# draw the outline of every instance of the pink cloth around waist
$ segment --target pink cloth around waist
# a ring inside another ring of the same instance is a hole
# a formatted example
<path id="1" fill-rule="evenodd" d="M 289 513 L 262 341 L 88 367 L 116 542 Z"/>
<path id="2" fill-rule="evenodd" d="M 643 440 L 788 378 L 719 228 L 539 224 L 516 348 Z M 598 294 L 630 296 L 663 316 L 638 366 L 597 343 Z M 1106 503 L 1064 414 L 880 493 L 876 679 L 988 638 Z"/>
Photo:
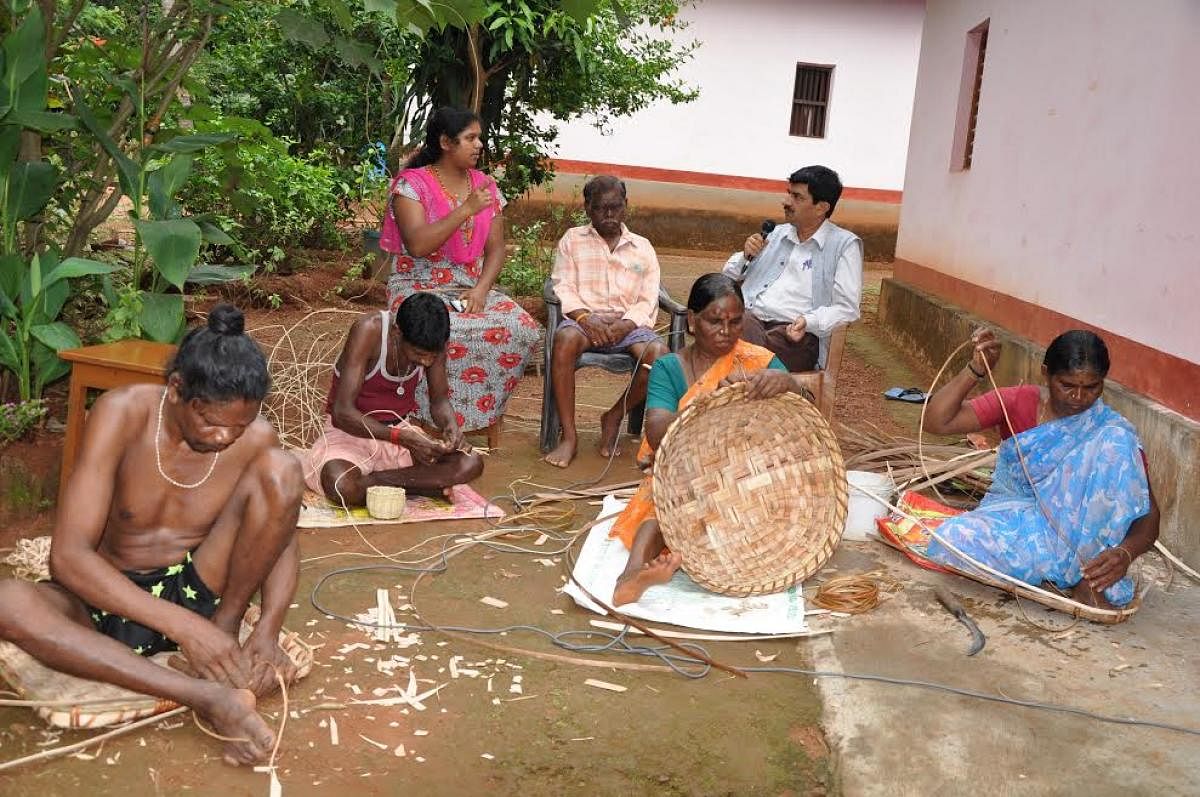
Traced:
<path id="1" fill-rule="evenodd" d="M 304 459 L 304 474 L 306 485 L 315 492 L 323 492 L 321 481 L 321 470 L 326 463 L 333 460 L 343 460 L 352 463 L 365 474 L 386 470 L 393 470 L 412 466 L 413 462 L 410 452 L 402 446 L 393 445 L 390 441 L 356 437 L 334 427 L 330 416 L 326 414 L 321 436 L 316 440 Z"/>

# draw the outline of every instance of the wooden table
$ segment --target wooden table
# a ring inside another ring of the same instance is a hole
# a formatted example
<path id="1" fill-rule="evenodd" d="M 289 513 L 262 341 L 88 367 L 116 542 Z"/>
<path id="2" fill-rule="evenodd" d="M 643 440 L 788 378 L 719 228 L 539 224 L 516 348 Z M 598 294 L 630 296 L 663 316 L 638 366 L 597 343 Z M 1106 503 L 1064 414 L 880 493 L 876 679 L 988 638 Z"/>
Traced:
<path id="1" fill-rule="evenodd" d="M 64 491 L 76 460 L 86 414 L 87 393 L 89 389 L 105 390 L 136 383 L 152 383 L 165 384 L 167 364 L 177 349 L 173 345 L 140 340 L 126 340 L 112 343 L 59 351 L 59 357 L 72 363 L 69 392 L 66 430 L 60 474 L 59 503 L 63 500 Z"/>

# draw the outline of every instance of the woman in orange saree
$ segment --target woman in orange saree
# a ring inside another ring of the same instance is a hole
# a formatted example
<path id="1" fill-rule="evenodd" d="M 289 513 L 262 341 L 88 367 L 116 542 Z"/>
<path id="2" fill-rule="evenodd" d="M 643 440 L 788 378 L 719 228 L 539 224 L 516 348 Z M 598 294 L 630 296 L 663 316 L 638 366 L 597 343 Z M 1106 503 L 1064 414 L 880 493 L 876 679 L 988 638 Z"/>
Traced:
<path id="1" fill-rule="evenodd" d="M 677 414 L 695 399 L 727 384 L 740 381 L 748 382 L 747 398 L 757 400 L 789 392 L 804 392 L 770 350 L 740 340 L 745 306 L 739 284 L 721 273 L 703 274 L 693 285 L 688 300 L 688 327 L 694 339 L 678 353 L 660 356 L 652 366 L 646 403 L 645 434 L 636 460 L 647 472 L 633 498 L 617 519 L 609 536 L 619 537 L 630 551 L 629 563 L 615 585 L 613 605 L 635 602 L 650 585 L 666 583 L 682 563 L 680 556 L 667 550 L 655 514 L 650 470 L 657 447 Z"/>

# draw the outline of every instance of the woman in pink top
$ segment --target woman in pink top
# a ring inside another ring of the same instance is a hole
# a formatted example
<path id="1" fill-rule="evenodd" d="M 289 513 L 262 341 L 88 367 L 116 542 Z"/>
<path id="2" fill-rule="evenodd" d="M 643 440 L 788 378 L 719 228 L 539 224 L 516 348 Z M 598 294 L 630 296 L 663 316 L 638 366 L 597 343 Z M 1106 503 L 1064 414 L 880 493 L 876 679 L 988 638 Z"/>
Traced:
<path id="1" fill-rule="evenodd" d="M 938 532 L 950 545 L 934 540 L 929 547 L 930 558 L 964 570 L 974 566 L 957 551 L 1036 587 L 1046 581 L 1063 590 L 1071 589 L 1075 600 L 1105 608 L 1127 604 L 1134 596 L 1134 586 L 1128 572 L 1133 560 L 1151 548 L 1158 536 L 1159 511 L 1149 486 L 1145 460 L 1134 427 L 1100 400 L 1110 362 L 1104 341 L 1092 332 L 1074 329 L 1059 336 L 1048 346 L 1041 371 L 1045 387 L 1030 385 L 995 390 L 971 400 L 967 396 L 999 359 L 1000 345 L 990 330 L 977 330 L 972 360 L 928 401 L 924 428 L 935 434 L 965 434 L 995 427 L 1002 436 L 992 486 L 977 509 L 943 523 Z"/>
<path id="2" fill-rule="evenodd" d="M 424 145 L 408 162 L 392 183 L 388 211 L 383 221 L 380 247 L 393 255 L 393 271 L 388 283 L 389 307 L 394 311 L 405 298 L 417 292 L 434 292 L 449 304 L 451 329 L 446 366 L 451 401 L 459 424 L 467 432 L 491 427 L 503 417 L 508 399 L 517 386 L 537 342 L 544 336 L 541 326 L 512 299 L 494 288 L 505 258 L 503 208 L 505 203 L 493 179 L 477 168 L 484 150 L 479 116 L 467 110 L 441 107 L 430 116 Z M 420 385 L 416 397 L 421 419 L 433 421 L 428 391 Z"/>

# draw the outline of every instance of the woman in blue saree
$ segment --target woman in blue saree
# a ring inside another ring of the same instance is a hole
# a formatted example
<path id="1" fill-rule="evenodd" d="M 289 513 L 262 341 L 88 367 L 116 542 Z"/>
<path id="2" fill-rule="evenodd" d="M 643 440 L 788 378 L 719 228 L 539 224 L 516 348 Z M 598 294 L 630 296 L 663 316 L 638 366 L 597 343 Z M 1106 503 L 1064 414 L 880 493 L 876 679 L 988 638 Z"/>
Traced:
<path id="1" fill-rule="evenodd" d="M 1056 337 L 1047 350 L 1041 370 L 1046 387 L 1026 386 L 997 390 L 968 401 L 967 395 L 999 358 L 1000 346 L 991 331 L 976 331 L 974 354 L 967 366 L 931 397 L 926 412 L 926 429 L 936 434 L 962 434 L 998 427 L 1002 435 L 992 486 L 977 509 L 945 521 L 937 531 L 947 545 L 934 538 L 928 548 L 929 558 L 966 571 L 973 568 L 956 550 L 985 565 L 1036 587 L 1045 581 L 1062 590 L 1070 589 L 1076 601 L 1103 608 L 1127 605 L 1134 597 L 1135 588 L 1128 571 L 1134 560 L 1152 547 L 1159 531 L 1159 512 L 1148 482 L 1146 461 L 1134 426 L 1100 400 L 1110 360 L 1104 341 L 1090 331 L 1073 330 Z"/>

